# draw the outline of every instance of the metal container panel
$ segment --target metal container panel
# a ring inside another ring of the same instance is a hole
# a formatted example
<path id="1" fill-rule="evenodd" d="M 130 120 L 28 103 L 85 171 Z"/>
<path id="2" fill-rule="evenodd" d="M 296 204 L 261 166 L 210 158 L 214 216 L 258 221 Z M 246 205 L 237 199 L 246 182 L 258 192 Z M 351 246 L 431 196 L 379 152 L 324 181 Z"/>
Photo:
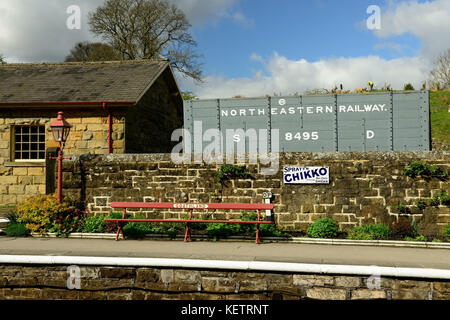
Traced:
<path id="1" fill-rule="evenodd" d="M 414 91 L 395 93 L 391 92 L 360 94 L 338 94 L 257 98 L 197 100 L 185 101 L 184 108 L 184 126 L 187 130 L 192 131 L 194 121 L 202 121 L 202 129 L 216 128 L 221 130 L 224 146 L 227 144 L 226 130 L 242 129 L 242 133 L 259 133 L 260 129 L 268 131 L 267 141 L 259 141 L 258 137 L 245 137 L 245 150 L 250 152 L 249 145 L 256 144 L 259 152 L 260 143 L 271 146 L 272 140 L 270 129 L 279 129 L 279 151 L 292 152 L 374 151 L 403 150 L 430 150 L 429 91 Z M 230 145 L 237 143 L 234 141 L 229 141 Z"/>

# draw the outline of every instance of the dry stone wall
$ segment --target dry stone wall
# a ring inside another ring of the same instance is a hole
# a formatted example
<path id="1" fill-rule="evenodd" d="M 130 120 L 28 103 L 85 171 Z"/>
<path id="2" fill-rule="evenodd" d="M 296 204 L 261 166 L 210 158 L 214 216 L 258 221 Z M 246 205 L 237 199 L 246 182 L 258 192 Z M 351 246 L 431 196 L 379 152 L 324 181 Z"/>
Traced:
<path id="1" fill-rule="evenodd" d="M 202 270 L 138 267 L 79 266 L 80 276 L 79 287 L 68 286 L 69 273 L 67 266 L 11 265 L 0 265 L 0 299 L 67 300 L 87 299 L 92 300 L 122 300 L 201 299 L 205 300 L 218 299 L 230 299 L 263 300 L 278 299 L 357 300 L 365 299 L 422 300 L 450 300 L 450 282 L 430 279 L 397 279 L 381 277 L 374 287 L 369 276 L 324 275 L 308 274 L 250 272 L 227 270 Z"/>
<path id="2" fill-rule="evenodd" d="M 222 185 L 216 181 L 215 174 L 220 168 L 220 164 L 195 163 L 179 165 L 173 163 L 169 154 L 142 154 L 88 155 L 80 156 L 72 161 L 66 161 L 64 167 L 64 193 L 68 195 L 85 200 L 92 214 L 103 214 L 111 212 L 109 205 L 112 201 L 202 202 L 236 202 L 259 203 L 263 202 L 262 193 L 268 190 L 275 194 L 273 198 L 275 221 L 281 227 L 287 230 L 305 230 L 314 221 L 323 217 L 329 217 L 338 222 L 341 230 L 349 229 L 355 226 L 370 223 L 390 223 L 397 220 L 404 215 L 416 220 L 420 232 L 425 235 L 439 234 L 444 225 L 450 222 L 450 207 L 441 205 L 433 207 L 429 206 L 421 210 L 414 205 L 418 199 L 430 198 L 444 190 L 450 193 L 450 182 L 436 178 L 424 179 L 418 177 L 413 179 L 404 175 L 403 170 L 412 160 L 419 160 L 431 165 L 436 165 L 450 171 L 450 161 L 449 154 L 444 152 L 371 152 L 363 153 L 344 152 L 340 153 L 280 153 L 278 173 L 271 175 L 260 175 L 261 169 L 266 166 L 260 163 L 246 165 L 252 178 L 231 180 Z M 283 185 L 282 167 L 287 166 L 330 166 L 330 183 L 317 185 Z M 140 212 L 139 214 L 157 218 L 180 218 L 186 212 L 153 210 Z M 214 218 L 229 218 L 238 213 L 214 212 Z M 407 214 L 399 212 L 391 207 L 402 203 L 410 210 Z"/>

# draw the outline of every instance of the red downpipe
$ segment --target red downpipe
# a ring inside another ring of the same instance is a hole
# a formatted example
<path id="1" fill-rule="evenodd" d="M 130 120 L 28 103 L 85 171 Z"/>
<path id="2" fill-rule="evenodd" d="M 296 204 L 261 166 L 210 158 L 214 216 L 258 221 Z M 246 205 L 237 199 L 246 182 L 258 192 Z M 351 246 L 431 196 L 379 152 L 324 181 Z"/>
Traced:
<path id="1" fill-rule="evenodd" d="M 112 152 L 112 116 L 111 112 L 107 109 L 107 104 L 106 102 L 102 102 L 102 106 L 105 111 L 107 112 L 108 116 L 108 154 L 111 154 Z"/>

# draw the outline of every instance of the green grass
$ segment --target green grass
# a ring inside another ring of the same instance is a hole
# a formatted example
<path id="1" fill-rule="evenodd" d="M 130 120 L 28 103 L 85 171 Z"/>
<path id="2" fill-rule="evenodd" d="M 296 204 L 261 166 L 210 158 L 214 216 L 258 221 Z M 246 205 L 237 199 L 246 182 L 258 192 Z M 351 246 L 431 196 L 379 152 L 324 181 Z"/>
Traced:
<path id="1" fill-rule="evenodd" d="M 448 111 L 448 107 L 450 107 L 450 91 L 446 90 L 448 91 L 430 92 L 430 110 L 431 130 L 432 140 L 443 143 L 442 149 L 446 150 L 450 150 L 449 146 L 450 144 L 450 114 Z"/>

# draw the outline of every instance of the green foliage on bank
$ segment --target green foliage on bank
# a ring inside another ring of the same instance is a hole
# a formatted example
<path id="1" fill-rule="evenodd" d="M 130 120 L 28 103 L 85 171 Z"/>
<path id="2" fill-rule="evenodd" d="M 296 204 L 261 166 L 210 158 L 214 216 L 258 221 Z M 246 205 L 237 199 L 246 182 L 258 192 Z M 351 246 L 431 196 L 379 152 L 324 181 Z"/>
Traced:
<path id="1" fill-rule="evenodd" d="M 348 233 L 348 239 L 359 240 L 374 240 L 389 239 L 392 234 L 390 229 L 388 225 L 379 223 L 380 224 L 369 224 L 361 226 L 355 227 Z"/>
<path id="2" fill-rule="evenodd" d="M 333 238 L 337 236 L 338 228 L 338 226 L 336 222 L 329 218 L 322 218 L 316 221 L 308 228 L 307 233 L 308 236 L 314 238 Z"/>

